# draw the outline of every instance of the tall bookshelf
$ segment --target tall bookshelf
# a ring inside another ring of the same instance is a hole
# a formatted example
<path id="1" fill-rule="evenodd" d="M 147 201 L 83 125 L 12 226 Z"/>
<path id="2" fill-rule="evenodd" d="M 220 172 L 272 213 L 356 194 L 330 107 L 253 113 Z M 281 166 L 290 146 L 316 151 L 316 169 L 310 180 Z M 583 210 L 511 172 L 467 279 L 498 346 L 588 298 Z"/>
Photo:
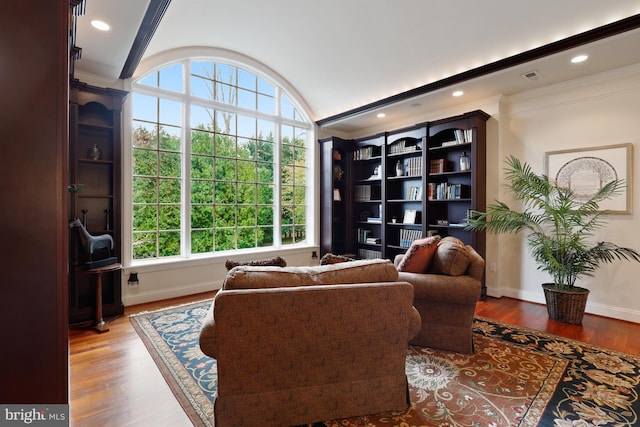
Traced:
<path id="1" fill-rule="evenodd" d="M 352 242 L 352 253 L 359 258 L 383 258 L 384 227 L 382 226 L 384 216 L 383 212 L 385 167 L 383 157 L 385 139 L 384 135 L 377 135 L 372 137 L 356 140 L 352 157 L 351 178 L 352 197 L 349 202 L 351 209 L 351 233 L 345 233 Z"/>
<path id="2" fill-rule="evenodd" d="M 465 243 L 474 247 L 483 258 L 485 257 L 485 233 L 464 230 L 467 215 L 470 210 L 484 211 L 486 206 L 486 123 L 490 116 L 480 110 L 458 116 L 427 123 L 427 164 L 429 168 L 425 170 L 426 200 L 427 206 L 426 233 L 457 237 Z"/>
<path id="3" fill-rule="evenodd" d="M 430 235 L 453 236 L 472 246 L 485 257 L 485 233 L 464 230 L 465 218 L 470 210 L 486 210 L 486 122 L 490 116 L 479 110 L 457 116 L 417 124 L 406 128 L 393 130 L 363 138 L 349 140 L 331 137 L 320 140 L 321 150 L 321 253 L 351 254 L 359 258 L 384 258 L 391 259 L 407 250 L 413 240 Z M 336 161 L 344 172 L 340 181 L 334 180 Z M 340 192 L 340 198 L 333 197 L 337 188 Z M 341 152 L 337 161 L 334 152 Z"/>
<path id="4" fill-rule="evenodd" d="M 424 236 L 426 231 L 424 219 L 427 208 L 424 196 L 424 167 L 426 160 L 426 126 L 417 126 L 390 132 L 386 135 L 385 154 L 386 173 L 385 180 L 385 195 L 384 212 L 385 235 L 384 254 L 385 258 L 393 259 L 397 254 L 405 252 L 413 240 Z"/>

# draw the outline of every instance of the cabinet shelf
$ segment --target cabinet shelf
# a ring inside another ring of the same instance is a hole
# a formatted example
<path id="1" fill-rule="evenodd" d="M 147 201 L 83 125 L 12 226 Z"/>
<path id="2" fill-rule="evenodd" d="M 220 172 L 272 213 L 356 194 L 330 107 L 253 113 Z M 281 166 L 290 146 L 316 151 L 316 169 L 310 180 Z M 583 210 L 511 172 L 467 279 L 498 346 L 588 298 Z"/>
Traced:
<path id="1" fill-rule="evenodd" d="M 438 173 L 429 173 L 429 177 L 440 177 L 455 176 L 472 175 L 473 172 L 471 169 L 464 171 L 449 171 Z"/>
<path id="2" fill-rule="evenodd" d="M 79 158 L 78 160 L 77 158 L 77 162 L 81 164 L 101 165 L 108 166 L 112 166 L 114 162 L 111 160 L 106 160 L 100 159 L 96 160 L 83 158 Z"/>
<path id="3" fill-rule="evenodd" d="M 454 150 L 461 151 L 464 149 L 468 149 L 475 143 L 469 142 L 465 142 L 467 143 L 460 143 L 451 145 L 443 146 L 437 146 L 429 147 L 429 152 L 448 151 Z"/>
<path id="4" fill-rule="evenodd" d="M 472 200 L 469 198 L 461 198 L 457 199 L 428 199 L 428 202 L 440 203 L 443 202 L 469 202 Z"/>
<path id="5" fill-rule="evenodd" d="M 78 122 L 78 126 L 84 128 L 91 128 L 108 130 L 112 130 L 114 129 L 112 125 L 108 124 L 104 124 L 85 122 Z"/>

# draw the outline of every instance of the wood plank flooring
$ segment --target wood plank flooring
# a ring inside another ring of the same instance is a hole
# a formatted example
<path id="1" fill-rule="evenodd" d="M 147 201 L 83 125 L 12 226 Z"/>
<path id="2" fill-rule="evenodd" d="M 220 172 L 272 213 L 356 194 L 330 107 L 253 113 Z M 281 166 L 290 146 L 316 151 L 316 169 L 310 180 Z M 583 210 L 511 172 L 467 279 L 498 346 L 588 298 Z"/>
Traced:
<path id="1" fill-rule="evenodd" d="M 70 408 L 71 425 L 96 427 L 117 426 L 155 427 L 164 426 L 178 427 L 192 425 L 174 397 L 151 357 L 126 316 L 131 314 L 213 297 L 213 292 L 125 308 L 125 316 L 110 322 L 110 332 L 98 334 L 90 330 L 70 329 L 70 363 L 71 367 Z M 582 325 L 569 325 L 549 320 L 544 306 L 508 298 L 489 298 L 478 303 L 476 313 L 482 316 L 633 354 L 640 355 L 640 324 L 621 321 L 587 314 Z"/>

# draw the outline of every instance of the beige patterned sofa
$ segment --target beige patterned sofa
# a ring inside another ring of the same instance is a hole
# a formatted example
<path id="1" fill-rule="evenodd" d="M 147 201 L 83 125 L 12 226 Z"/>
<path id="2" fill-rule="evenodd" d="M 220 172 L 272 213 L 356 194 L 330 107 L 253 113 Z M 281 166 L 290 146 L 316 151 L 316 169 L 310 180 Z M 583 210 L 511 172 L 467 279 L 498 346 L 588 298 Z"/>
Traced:
<path id="1" fill-rule="evenodd" d="M 388 260 L 372 260 L 311 267 L 236 267 L 229 271 L 222 288 L 217 294 L 200 332 L 200 345 L 203 352 L 217 360 L 218 376 L 218 394 L 215 404 L 215 423 L 217 427 L 264 426 L 291 426 L 388 411 L 404 411 L 408 405 L 405 365 L 408 343 L 420 329 L 420 316 L 413 306 L 413 288 L 409 283 L 399 282 L 397 268 Z"/>

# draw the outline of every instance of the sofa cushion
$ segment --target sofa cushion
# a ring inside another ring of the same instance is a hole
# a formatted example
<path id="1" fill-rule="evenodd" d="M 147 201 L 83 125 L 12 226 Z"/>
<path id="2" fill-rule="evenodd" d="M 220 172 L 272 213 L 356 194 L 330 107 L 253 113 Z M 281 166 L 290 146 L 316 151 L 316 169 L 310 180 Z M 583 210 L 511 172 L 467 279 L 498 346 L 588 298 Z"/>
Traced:
<path id="1" fill-rule="evenodd" d="M 355 261 L 354 260 L 353 258 L 341 255 L 338 255 L 330 253 L 326 253 L 320 260 L 320 265 L 336 264 L 338 263 Z"/>
<path id="2" fill-rule="evenodd" d="M 278 256 L 273 258 L 260 260 L 242 261 L 235 261 L 230 259 L 226 259 L 225 266 L 228 271 L 237 266 L 271 266 L 286 267 L 286 261 L 282 258 Z"/>
<path id="3" fill-rule="evenodd" d="M 430 270 L 433 273 L 454 276 L 464 275 L 472 260 L 469 250 L 462 241 L 454 237 L 448 236 L 438 242 L 437 248 Z"/>
<path id="4" fill-rule="evenodd" d="M 397 280 L 398 272 L 394 265 L 388 260 L 376 259 L 378 260 L 361 260 L 321 266 L 297 267 L 271 267 L 239 266 L 228 272 L 223 285 L 223 289 L 247 289 L 270 288 L 331 284 L 352 284 L 363 283 L 392 282 Z"/>
<path id="5" fill-rule="evenodd" d="M 398 270 L 402 272 L 422 273 L 426 272 L 430 265 L 435 254 L 441 237 L 437 235 L 413 241 L 410 247 L 404 255 L 398 265 Z"/>

